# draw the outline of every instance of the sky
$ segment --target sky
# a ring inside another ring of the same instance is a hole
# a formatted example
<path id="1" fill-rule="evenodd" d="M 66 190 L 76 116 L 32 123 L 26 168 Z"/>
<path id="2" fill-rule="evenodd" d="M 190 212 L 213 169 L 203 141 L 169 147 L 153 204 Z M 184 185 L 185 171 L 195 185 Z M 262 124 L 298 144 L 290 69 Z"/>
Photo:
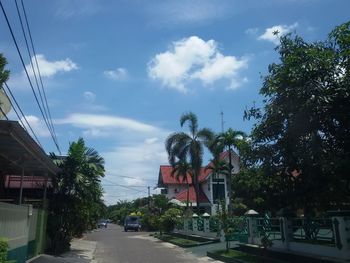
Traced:
<path id="1" fill-rule="evenodd" d="M 280 42 L 273 32 L 278 30 L 279 34 L 296 33 L 308 41 L 323 41 L 334 27 L 349 20 L 350 1 L 346 0 L 193 0 L 116 0 L 24 0 L 26 11 L 49 106 L 59 145 L 64 155 L 70 143 L 83 136 L 87 146 L 96 149 L 105 160 L 106 175 L 102 181 L 105 202 L 109 205 L 121 200 L 130 200 L 147 195 L 147 187 L 150 186 L 151 194 L 158 193 L 156 187 L 160 165 L 168 163 L 163 141 L 173 132 L 187 130 L 181 129 L 179 121 L 181 114 L 191 111 L 197 115 L 200 128 L 207 127 L 219 133 L 222 129 L 221 111 L 223 113 L 224 129 L 231 128 L 249 133 L 254 123 L 243 119 L 244 110 L 255 104 L 260 106 L 263 98 L 259 94 L 263 78 L 268 72 L 268 65 L 279 61 L 275 48 Z M 7 69 L 11 72 L 8 84 L 46 152 L 58 152 L 45 125 L 5 20 L 4 16 L 0 11 L 0 51 L 8 61 Z M 14 0 L 1 0 L 11 25 L 29 75 L 34 83 L 30 62 L 36 58 L 28 56 Z M 12 110 L 8 115 L 9 119 L 18 120 L 16 114 Z M 206 153 L 204 157 L 204 164 L 209 161 L 210 156 Z"/>

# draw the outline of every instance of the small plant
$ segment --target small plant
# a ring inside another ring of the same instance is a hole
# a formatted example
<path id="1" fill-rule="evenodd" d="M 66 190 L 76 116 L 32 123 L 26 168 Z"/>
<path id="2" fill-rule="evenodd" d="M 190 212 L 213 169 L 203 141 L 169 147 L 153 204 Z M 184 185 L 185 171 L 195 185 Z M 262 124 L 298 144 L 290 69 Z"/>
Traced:
<path id="1" fill-rule="evenodd" d="M 6 239 L 2 238 L 0 238 L 0 263 L 15 263 L 15 261 L 8 261 L 7 258 L 8 249 L 9 247 Z"/>
<path id="2" fill-rule="evenodd" d="M 176 225 L 178 220 L 178 215 L 179 217 L 182 213 L 182 211 L 178 209 L 174 208 L 170 208 L 161 216 L 160 221 L 160 227 L 161 233 L 164 232 L 169 232 L 173 231 L 173 230 Z"/>
<path id="3" fill-rule="evenodd" d="M 265 250 L 273 245 L 272 239 L 271 241 L 270 237 L 270 233 L 269 233 L 271 229 L 270 222 L 270 218 L 267 213 L 264 216 L 263 224 L 262 229 L 261 236 L 262 234 L 261 241 L 261 246 L 263 247 L 264 251 L 267 251 Z"/>
<path id="4" fill-rule="evenodd" d="M 230 245 L 230 237 L 232 234 L 234 230 L 234 229 L 230 227 L 229 216 L 226 206 L 226 204 L 225 199 L 224 199 L 220 201 L 220 208 L 218 208 L 218 213 L 220 225 L 221 230 L 223 230 L 225 236 L 226 246 L 226 251 L 229 251 Z"/>

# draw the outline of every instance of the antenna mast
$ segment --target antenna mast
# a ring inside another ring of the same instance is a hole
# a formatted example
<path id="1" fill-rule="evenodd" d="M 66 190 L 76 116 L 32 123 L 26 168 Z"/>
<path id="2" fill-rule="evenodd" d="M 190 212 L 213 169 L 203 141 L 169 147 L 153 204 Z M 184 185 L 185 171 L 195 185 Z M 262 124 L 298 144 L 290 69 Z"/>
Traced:
<path id="1" fill-rule="evenodd" d="M 221 114 L 221 123 L 222 133 L 224 133 L 224 114 L 222 110 L 220 114 Z"/>

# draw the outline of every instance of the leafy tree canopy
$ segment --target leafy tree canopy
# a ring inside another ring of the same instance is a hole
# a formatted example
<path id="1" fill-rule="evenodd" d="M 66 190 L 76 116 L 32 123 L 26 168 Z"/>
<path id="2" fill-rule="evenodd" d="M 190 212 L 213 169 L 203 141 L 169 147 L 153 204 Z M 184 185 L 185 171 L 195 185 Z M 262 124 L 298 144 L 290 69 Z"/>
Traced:
<path id="1" fill-rule="evenodd" d="M 253 151 L 249 153 L 251 158 L 249 162 L 249 166 L 257 166 L 265 176 L 276 177 L 283 185 L 282 189 L 274 193 L 276 198 L 285 198 L 286 202 L 295 208 L 300 207 L 305 208 L 306 213 L 313 207 L 322 210 L 349 204 L 350 188 L 350 178 L 348 174 L 350 167 L 350 51 L 350 21 L 335 28 L 325 41 L 308 43 L 299 36 L 290 34 L 281 37 L 280 45 L 276 49 L 280 56 L 280 62 L 270 64 L 267 75 L 260 90 L 260 94 L 264 96 L 263 107 L 254 107 L 245 112 L 245 118 L 258 121 L 253 129 L 251 138 Z"/>

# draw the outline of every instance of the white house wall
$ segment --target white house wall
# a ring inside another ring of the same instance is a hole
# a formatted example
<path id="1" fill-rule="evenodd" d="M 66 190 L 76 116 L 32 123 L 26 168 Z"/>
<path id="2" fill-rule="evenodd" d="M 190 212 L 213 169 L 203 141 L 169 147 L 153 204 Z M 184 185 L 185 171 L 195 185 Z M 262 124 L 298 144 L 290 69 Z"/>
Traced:
<path id="1" fill-rule="evenodd" d="M 173 198 L 175 198 L 175 196 L 184 190 L 187 189 L 187 185 L 179 185 L 181 184 L 177 185 L 173 184 L 167 186 L 168 192 L 166 195 L 166 196 L 169 200 Z"/>

